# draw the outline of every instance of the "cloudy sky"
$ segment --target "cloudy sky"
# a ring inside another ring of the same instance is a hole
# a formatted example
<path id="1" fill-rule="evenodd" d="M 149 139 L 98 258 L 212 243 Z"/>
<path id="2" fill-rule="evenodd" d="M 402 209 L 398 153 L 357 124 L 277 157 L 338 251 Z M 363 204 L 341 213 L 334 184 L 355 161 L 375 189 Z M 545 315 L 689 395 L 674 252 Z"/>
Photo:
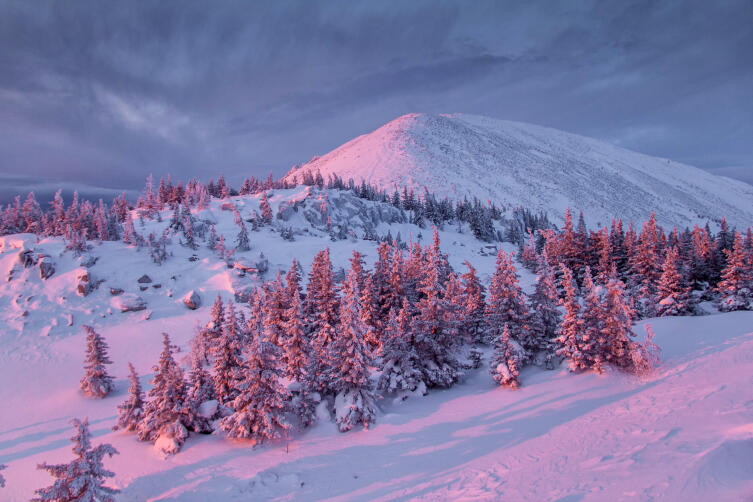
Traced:
<path id="1" fill-rule="evenodd" d="M 209 178 L 222 173 L 235 182 L 248 175 L 282 174 L 292 167 L 407 112 L 466 112 L 545 125 L 598 138 L 641 152 L 666 157 L 753 182 L 753 1 L 532 1 L 454 2 L 432 1 L 327 2 L 53 1 L 0 0 L 0 198 L 12 191 L 49 191 L 57 185 L 86 187 L 84 192 L 110 194 L 122 189 L 139 189 L 146 174 Z"/>

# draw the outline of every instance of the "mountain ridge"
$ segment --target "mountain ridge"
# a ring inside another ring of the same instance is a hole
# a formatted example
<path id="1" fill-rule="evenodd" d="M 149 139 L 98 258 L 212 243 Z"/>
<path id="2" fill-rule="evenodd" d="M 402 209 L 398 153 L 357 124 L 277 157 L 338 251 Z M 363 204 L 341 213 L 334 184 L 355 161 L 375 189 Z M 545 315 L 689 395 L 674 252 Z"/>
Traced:
<path id="1" fill-rule="evenodd" d="M 545 211 L 555 220 L 561 219 L 566 207 L 583 211 L 590 225 L 605 225 L 613 218 L 631 219 L 637 222 L 647 219 L 652 210 L 661 224 L 685 227 L 726 218 L 732 225 L 747 226 L 753 219 L 753 186 L 725 177 L 717 176 L 692 166 L 627 150 L 598 140 L 545 127 L 467 114 L 406 114 L 373 131 L 357 137 L 326 154 L 294 168 L 285 176 L 286 180 L 300 179 L 303 173 L 320 171 L 325 178 L 335 174 L 345 180 L 366 181 L 388 191 L 409 187 L 421 193 L 424 188 L 437 195 L 451 198 L 476 197 L 502 204 L 523 206 L 536 211 Z"/>

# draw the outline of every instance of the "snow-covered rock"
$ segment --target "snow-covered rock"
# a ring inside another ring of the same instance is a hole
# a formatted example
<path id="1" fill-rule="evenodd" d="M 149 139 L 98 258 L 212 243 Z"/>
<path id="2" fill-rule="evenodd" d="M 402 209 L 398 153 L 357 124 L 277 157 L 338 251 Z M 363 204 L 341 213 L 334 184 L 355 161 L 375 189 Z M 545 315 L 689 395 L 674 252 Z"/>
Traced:
<path id="1" fill-rule="evenodd" d="M 46 256 L 40 258 L 38 264 L 40 272 L 40 278 L 45 280 L 51 277 L 55 272 L 55 268 L 51 258 Z"/>
<path id="2" fill-rule="evenodd" d="M 147 306 L 146 300 L 134 294 L 123 294 L 118 296 L 113 297 L 110 302 L 111 306 L 119 310 L 124 313 L 128 312 L 145 310 Z"/>
<path id="3" fill-rule="evenodd" d="M 189 309 L 194 310 L 200 307 L 202 302 L 201 297 L 195 290 L 190 290 L 182 299 L 183 302 Z"/>

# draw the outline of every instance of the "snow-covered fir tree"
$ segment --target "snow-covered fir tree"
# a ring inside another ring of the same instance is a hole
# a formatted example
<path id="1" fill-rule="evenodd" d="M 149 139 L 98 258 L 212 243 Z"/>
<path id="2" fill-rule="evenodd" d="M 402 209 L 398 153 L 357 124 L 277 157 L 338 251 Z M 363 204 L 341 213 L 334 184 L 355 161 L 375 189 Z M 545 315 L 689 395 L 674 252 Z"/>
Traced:
<path id="1" fill-rule="evenodd" d="M 719 309 L 726 312 L 736 310 L 753 309 L 753 267 L 743 245 L 742 237 L 739 232 L 735 232 L 731 249 L 724 250 L 727 264 L 722 272 L 721 279 L 717 287 L 720 298 L 719 303 Z"/>
<path id="2" fill-rule="evenodd" d="M 469 339 L 475 343 L 479 343 L 483 341 L 484 329 L 484 321 L 486 304 L 485 297 L 485 289 L 478 276 L 475 268 L 466 259 L 465 264 L 467 271 L 460 276 L 462 287 L 461 295 L 459 301 L 461 306 L 460 313 L 461 336 Z"/>
<path id="3" fill-rule="evenodd" d="M 490 372 L 494 380 L 500 385 L 513 388 L 518 388 L 520 384 L 519 377 L 519 372 L 522 365 L 522 357 L 525 357 L 525 352 L 520 345 L 511 338 L 509 327 L 505 325 L 500 335 L 493 343 L 493 352 L 490 362 Z"/>
<path id="4" fill-rule="evenodd" d="M 144 397 L 139 378 L 131 362 L 128 363 L 129 373 L 129 390 L 128 398 L 118 406 L 118 418 L 113 430 L 135 431 L 143 418 L 144 404 Z"/>
<path id="5" fill-rule="evenodd" d="M 214 364 L 213 365 L 215 394 L 220 403 L 224 404 L 233 400 L 237 394 L 237 382 L 242 378 L 240 374 L 242 358 L 242 333 L 235 310 L 233 301 L 228 301 L 227 311 L 220 337 L 215 343 L 213 353 Z"/>
<path id="6" fill-rule="evenodd" d="M 158 365 L 153 367 L 154 373 L 152 381 L 153 387 L 147 393 L 147 401 L 144 408 L 143 418 L 137 428 L 137 435 L 141 441 L 153 441 L 162 440 L 161 449 L 166 453 L 176 453 L 188 435 L 186 426 L 191 424 L 190 410 L 187 401 L 187 395 L 183 372 L 174 359 L 173 354 L 174 348 L 167 333 L 163 333 L 163 348 Z"/>
<path id="7" fill-rule="evenodd" d="M 692 309 L 690 302 L 690 288 L 684 285 L 683 277 L 680 272 L 679 252 L 676 246 L 667 249 L 664 263 L 663 261 L 662 271 L 657 288 L 657 295 L 659 302 L 656 308 L 656 312 L 658 316 L 675 316 L 689 313 Z"/>
<path id="8" fill-rule="evenodd" d="M 635 336 L 632 331 L 632 323 L 636 316 L 631 300 L 626 294 L 624 284 L 618 279 L 612 279 L 607 284 L 602 307 L 602 311 L 604 316 L 601 328 L 603 340 L 600 344 L 600 359 L 612 365 L 629 371 L 633 369 L 633 360 L 632 353 L 635 348 L 635 343 L 630 339 Z"/>
<path id="9" fill-rule="evenodd" d="M 330 364 L 325 373 L 326 385 L 335 395 L 335 408 L 336 420 L 340 431 L 347 431 L 360 424 L 367 428 L 375 420 L 376 410 L 369 374 L 370 362 L 364 336 L 366 331 L 366 327 L 360 316 L 360 306 L 361 290 L 359 285 L 360 265 L 360 256 L 354 256 L 343 289 L 343 297 L 340 304 L 340 322 L 337 335 L 329 346 L 329 358 Z"/>
<path id="10" fill-rule="evenodd" d="M 303 314 L 301 298 L 300 280 L 297 263 L 295 260 L 286 275 L 286 281 L 288 308 L 284 315 L 286 322 L 284 329 L 285 335 L 282 341 L 283 352 L 282 359 L 284 363 L 286 376 L 296 382 L 306 382 L 310 378 L 311 360 L 309 345 L 303 322 Z"/>
<path id="11" fill-rule="evenodd" d="M 332 364 L 329 360 L 329 346 L 337 335 L 339 305 L 335 287 L 333 271 L 328 248 L 315 255 L 310 272 L 307 292 L 304 303 L 304 317 L 312 349 L 312 361 L 315 365 L 312 374 L 316 379 L 316 389 L 329 393 L 332 389 L 327 388 L 326 382 L 321 378 Z"/>
<path id="12" fill-rule="evenodd" d="M 607 334 L 602 331 L 605 315 L 602 303 L 603 288 L 593 282 L 589 266 L 584 269 L 583 292 L 583 307 L 581 311 L 582 329 L 577 347 L 579 355 L 579 363 L 582 369 L 595 369 L 598 373 L 605 370 L 604 347 L 608 341 Z"/>
<path id="13" fill-rule="evenodd" d="M 438 243 L 428 250 L 426 259 L 421 265 L 422 270 L 419 274 L 420 280 L 417 293 L 420 298 L 415 306 L 416 314 L 412 316 L 411 329 L 424 384 L 428 387 L 450 387 L 461 376 L 463 365 L 459 358 L 460 341 L 457 335 L 456 311 L 451 301 L 445 297 L 447 277 L 446 257 L 438 252 Z"/>
<path id="14" fill-rule="evenodd" d="M 281 382 L 282 372 L 280 365 L 280 350 L 270 339 L 265 329 L 255 332 L 246 351 L 246 357 L 242 367 L 242 379 L 236 384 L 237 395 L 232 402 L 233 413 L 220 421 L 220 427 L 231 438 L 251 439 L 255 444 L 284 437 L 290 427 L 286 415 L 288 409 L 287 402 L 290 396 L 288 392 Z"/>
<path id="15" fill-rule="evenodd" d="M 583 323 L 580 313 L 581 308 L 578 299 L 577 291 L 572 272 L 566 265 L 561 264 L 562 276 L 561 283 L 565 293 L 563 304 L 565 311 L 560 328 L 560 333 L 557 339 L 558 345 L 557 354 L 568 360 L 571 371 L 577 371 L 590 368 L 590 361 L 581 353 L 580 348 L 582 341 Z"/>
<path id="16" fill-rule="evenodd" d="M 80 382 L 80 388 L 87 396 L 101 398 L 105 397 L 114 387 L 112 378 L 107 372 L 106 365 L 111 364 L 107 351 L 108 347 L 103 337 L 90 326 L 84 325 L 83 328 L 87 336 L 87 343 L 86 356 L 84 364 L 85 373 Z"/>
<path id="17" fill-rule="evenodd" d="M 549 369 L 554 367 L 556 343 L 562 316 L 558 307 L 560 302 L 555 282 L 555 272 L 544 254 L 540 259 L 537 268 L 537 277 L 534 291 L 529 299 L 530 311 L 530 327 L 532 335 L 537 342 L 534 350 L 535 354 L 535 361 Z"/>
<path id="18" fill-rule="evenodd" d="M 239 231 L 236 240 L 236 251 L 243 252 L 250 250 L 250 243 L 248 233 L 244 222 L 237 208 L 234 207 L 235 224 L 239 227 Z"/>
<path id="19" fill-rule="evenodd" d="M 377 389 L 386 392 L 406 393 L 419 390 L 422 395 L 426 390 L 417 362 L 418 356 L 414 346 L 411 328 L 412 316 L 412 307 L 405 297 L 401 309 L 392 309 L 386 326 L 383 344 L 380 351 L 381 373 L 377 385 Z"/>
<path id="20" fill-rule="evenodd" d="M 532 335 L 529 325 L 529 315 L 524 294 L 519 286 L 517 272 L 513 263 L 513 254 L 507 254 L 501 247 L 497 254 L 495 271 L 489 287 L 488 302 L 486 308 L 487 334 L 488 340 L 492 342 L 500 337 L 505 325 L 508 325 L 512 339 L 518 342 L 528 354 L 527 359 L 538 346 L 538 342 Z"/>
<path id="21" fill-rule="evenodd" d="M 46 471 L 56 479 L 53 485 L 36 490 L 36 495 L 31 501 L 38 502 L 78 501 L 87 502 L 114 502 L 118 490 L 105 485 L 106 478 L 114 477 L 114 473 L 104 468 L 103 460 L 106 455 L 110 457 L 119 453 L 114 447 L 108 444 L 101 444 L 95 447 L 91 446 L 91 437 L 87 418 L 82 421 L 76 419 L 72 421 L 77 433 L 70 439 L 74 443 L 73 450 L 75 457 L 69 464 L 51 464 L 45 463 L 39 464 L 36 468 Z"/>
<path id="22" fill-rule="evenodd" d="M 260 200 L 261 222 L 266 225 L 268 225 L 272 223 L 273 214 L 272 209 L 268 201 L 266 193 L 262 193 Z"/>
<path id="23" fill-rule="evenodd" d="M 214 383 L 211 375 L 204 366 L 204 362 L 200 356 L 193 351 L 191 354 L 191 368 L 188 374 L 187 389 L 187 405 L 191 410 L 191 414 L 193 421 L 189 428 L 196 432 L 207 433 L 212 431 L 211 422 L 212 416 L 206 416 L 204 405 L 216 399 Z"/>

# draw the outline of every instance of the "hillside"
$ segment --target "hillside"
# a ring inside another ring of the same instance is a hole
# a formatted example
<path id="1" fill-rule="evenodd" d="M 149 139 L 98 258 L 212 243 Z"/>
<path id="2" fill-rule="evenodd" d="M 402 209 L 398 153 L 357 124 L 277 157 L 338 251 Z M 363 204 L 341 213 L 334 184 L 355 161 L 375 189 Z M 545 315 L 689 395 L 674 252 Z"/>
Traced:
<path id="1" fill-rule="evenodd" d="M 195 251 L 181 244 L 179 231 L 172 234 L 166 246 L 167 259 L 160 265 L 153 262 L 147 249 L 117 241 L 94 243 L 80 258 L 65 250 L 63 239 L 20 234 L 0 238 L 0 294 L 0 425 L 0 464 L 7 464 L 0 500 L 23 501 L 51 481 L 49 475 L 34 468 L 38 463 L 70 461 L 71 417 L 89 417 L 95 444 L 109 442 L 121 453 L 104 463 L 116 476 L 108 483 L 122 490 L 116 500 L 491 500 L 508 499 L 563 500 L 738 500 L 753 491 L 753 434 L 747 377 L 753 373 L 753 312 L 642 320 L 634 331 L 643 334 L 643 324 L 652 323 L 664 353 L 660 370 L 643 379 L 618 372 L 570 374 L 564 364 L 553 371 L 530 366 L 522 371 L 523 386 L 515 391 L 495 385 L 489 374 L 487 347 L 482 365 L 449 390 L 431 390 L 428 395 L 405 400 L 380 399 L 378 416 L 369 429 L 339 433 L 327 410 L 319 408 L 319 422 L 308 430 L 294 432 L 289 442 L 273 442 L 252 448 L 248 441 L 230 441 L 220 431 L 211 435 L 192 434 L 179 454 L 165 458 L 149 442 L 139 442 L 133 433 L 111 431 L 118 404 L 127 397 L 127 363 L 132 361 L 147 390 L 160 349 L 160 333 L 168 332 L 179 349 L 177 357 L 184 366 L 197 325 L 207 322 L 215 295 L 231 299 L 290 265 L 295 257 L 308 269 L 314 253 L 329 245 L 335 268 L 347 267 L 352 250 L 360 250 L 372 264 L 378 242 L 359 238 L 367 227 L 380 236 L 389 231 L 428 244 L 428 231 L 402 221 L 389 205 L 364 201 L 344 192 L 301 187 L 273 192 L 268 199 L 279 220 L 250 233 L 251 250 L 234 254 L 230 263 L 242 263 L 249 271 L 229 267 L 202 243 Z M 85 398 L 79 390 L 85 341 L 81 325 L 92 324 L 108 341 L 116 390 L 103 400 Z M 464 259 L 474 264 L 486 285 L 494 268 L 494 245 L 482 242 L 450 225 L 438 234 L 454 268 L 462 271 Z M 206 209 L 193 211 L 197 227 L 210 221 L 230 246 L 237 229 L 231 206 L 244 217 L 260 209 L 259 195 L 213 200 Z M 18 262 L 23 250 L 48 260 L 56 271 L 42 280 L 40 264 L 25 267 Z M 160 233 L 170 222 L 170 211 L 165 209 L 157 220 L 136 224 L 139 233 Z M 118 298 L 142 298 L 145 310 L 121 313 Z M 197 310 L 189 310 L 181 299 L 193 289 L 203 301 Z M 96 286 L 85 297 L 77 293 L 82 270 Z M 331 229 L 346 221 L 354 235 L 333 239 Z M 534 276 L 519 266 L 522 286 L 530 293 Z M 145 274 L 152 282 L 138 281 Z"/>
<path id="2" fill-rule="evenodd" d="M 355 138 L 336 149 L 291 170 L 285 179 L 302 181 L 304 173 L 320 171 L 326 180 L 329 175 L 337 175 L 343 179 L 365 180 L 391 192 L 397 187 L 410 186 L 420 194 L 425 188 L 438 195 L 459 198 L 467 196 L 546 212 L 557 222 L 567 207 L 585 210 L 589 226 L 607 225 L 614 216 L 643 222 L 653 210 L 660 225 L 683 227 L 725 217 L 732 224 L 743 227 L 753 222 L 753 186 L 709 173 L 691 166 L 626 150 L 592 139 L 544 127 L 463 114 L 449 115 L 410 114 L 400 117 L 371 133 Z"/>

